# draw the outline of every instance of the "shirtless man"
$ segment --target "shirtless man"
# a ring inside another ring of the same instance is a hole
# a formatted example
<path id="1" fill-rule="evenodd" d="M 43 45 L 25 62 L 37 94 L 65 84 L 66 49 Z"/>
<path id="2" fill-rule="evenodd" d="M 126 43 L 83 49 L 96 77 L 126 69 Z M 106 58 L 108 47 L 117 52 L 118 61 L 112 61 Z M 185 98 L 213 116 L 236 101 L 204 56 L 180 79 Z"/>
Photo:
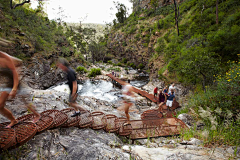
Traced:
<path id="1" fill-rule="evenodd" d="M 20 60 L 9 55 L 5 53 L 0 51 L 0 77 L 1 81 L 0 88 L 0 113 L 11 121 L 11 123 L 5 128 L 10 128 L 16 124 L 18 123 L 18 122 L 13 115 L 10 110 L 9 110 L 5 108 L 5 104 L 8 98 L 14 98 L 16 95 L 17 91 L 19 88 L 19 77 L 16 69 L 15 66 L 16 64 L 16 66 L 20 64 L 21 60 Z M 28 109 L 32 111 L 34 114 L 35 119 L 34 117 L 33 123 L 36 123 L 40 118 L 40 114 L 35 111 L 32 106 L 34 105 L 30 104 L 26 104 Z M 24 98 L 23 97 L 23 101 L 26 102 Z"/>
<path id="2" fill-rule="evenodd" d="M 123 106 L 117 108 L 119 111 L 124 110 L 127 118 L 127 123 L 123 124 L 125 125 L 130 124 L 129 108 L 133 105 L 134 101 L 133 87 L 130 84 L 130 80 L 128 80 L 128 83 L 123 86 L 122 92 L 123 96 L 124 104 Z"/>

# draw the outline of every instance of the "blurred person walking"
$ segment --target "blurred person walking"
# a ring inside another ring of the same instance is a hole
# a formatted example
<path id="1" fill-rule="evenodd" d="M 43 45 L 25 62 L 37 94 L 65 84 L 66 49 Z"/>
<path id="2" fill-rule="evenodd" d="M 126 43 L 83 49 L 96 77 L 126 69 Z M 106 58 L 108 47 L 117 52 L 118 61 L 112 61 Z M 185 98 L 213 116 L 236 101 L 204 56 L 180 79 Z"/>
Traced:
<path id="1" fill-rule="evenodd" d="M 78 95 L 77 91 L 78 93 L 78 88 L 76 76 L 76 72 L 71 68 L 70 67 L 70 66 L 67 60 L 63 58 L 59 58 L 57 65 L 57 66 L 65 72 L 67 73 L 67 78 L 68 82 L 67 83 L 69 87 L 70 91 L 69 98 L 69 104 L 71 108 L 72 106 L 75 110 L 75 112 L 70 116 L 72 117 L 79 116 L 81 114 L 79 108 L 81 108 L 76 102 L 76 100 Z"/>
<path id="2" fill-rule="evenodd" d="M 120 110 L 124 110 L 127 118 L 127 123 L 124 123 L 124 125 L 130 124 L 129 108 L 135 103 L 134 95 L 133 90 L 133 88 L 131 84 L 130 86 L 130 81 L 128 78 L 128 84 L 127 82 L 124 86 L 123 84 L 122 92 L 122 96 L 124 104 L 124 105 L 117 108 L 117 110 L 122 111 Z"/>
<path id="3" fill-rule="evenodd" d="M 16 69 L 16 67 L 18 67 L 23 64 L 21 60 L 11 56 L 4 52 L 0 51 L 0 83 L 1 81 L 0 88 L 0 113 L 11 121 L 9 125 L 5 128 L 10 128 L 18 123 L 18 122 L 13 115 L 11 111 L 5 108 L 6 101 L 15 97 L 18 91 L 22 98 L 22 100 L 25 104 L 28 109 L 33 112 L 34 116 L 33 123 L 37 123 L 41 116 L 35 109 L 32 103 L 28 103 L 26 99 L 29 95 L 26 91 L 20 90 L 19 74 L 18 73 Z"/>

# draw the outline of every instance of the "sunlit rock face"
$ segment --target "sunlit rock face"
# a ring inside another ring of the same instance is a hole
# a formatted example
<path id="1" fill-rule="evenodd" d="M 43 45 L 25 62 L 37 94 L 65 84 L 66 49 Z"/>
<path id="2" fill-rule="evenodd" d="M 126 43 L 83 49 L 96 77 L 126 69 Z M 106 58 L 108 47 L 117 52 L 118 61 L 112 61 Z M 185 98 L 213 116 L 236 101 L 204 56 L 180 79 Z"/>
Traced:
<path id="1" fill-rule="evenodd" d="M 145 9 L 152 8 L 151 3 L 150 5 L 151 0 L 135 0 L 133 4 L 134 11 L 138 10 L 136 9 L 138 8 Z M 160 8 L 160 6 L 170 5 L 174 3 L 174 1 L 172 0 L 159 0 L 158 4 Z M 180 3 L 184 1 L 185 0 L 176 0 L 177 3 Z"/>

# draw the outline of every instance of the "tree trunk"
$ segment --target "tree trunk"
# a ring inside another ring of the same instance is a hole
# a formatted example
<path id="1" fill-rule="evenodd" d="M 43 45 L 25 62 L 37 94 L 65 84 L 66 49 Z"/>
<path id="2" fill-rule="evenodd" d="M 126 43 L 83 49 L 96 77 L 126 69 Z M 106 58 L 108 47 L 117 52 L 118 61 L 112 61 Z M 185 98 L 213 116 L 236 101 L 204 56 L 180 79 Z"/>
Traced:
<path id="1" fill-rule="evenodd" d="M 175 23 L 177 27 L 177 32 L 179 37 L 179 33 L 178 22 L 178 11 L 176 3 L 176 0 L 174 0 L 175 12 Z"/>
<path id="2" fill-rule="evenodd" d="M 216 24 L 219 24 L 218 15 L 218 0 L 216 0 Z"/>
<path id="3" fill-rule="evenodd" d="M 205 93 L 206 93 L 206 87 L 205 89 L 206 82 L 206 78 L 207 78 L 205 74 L 202 74 L 204 73 L 200 71 L 200 74 L 203 76 L 202 87 Z"/>

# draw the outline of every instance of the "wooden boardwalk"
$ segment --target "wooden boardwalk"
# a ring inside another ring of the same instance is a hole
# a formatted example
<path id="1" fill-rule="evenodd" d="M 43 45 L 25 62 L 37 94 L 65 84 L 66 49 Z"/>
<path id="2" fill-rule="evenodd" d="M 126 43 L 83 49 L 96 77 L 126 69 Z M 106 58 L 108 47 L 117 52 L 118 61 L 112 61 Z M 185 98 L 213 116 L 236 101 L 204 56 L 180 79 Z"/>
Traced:
<path id="1" fill-rule="evenodd" d="M 157 99 L 154 98 L 154 95 L 148 93 L 148 92 L 140 90 L 134 87 L 133 86 L 133 91 L 138 94 L 144 97 L 145 97 L 151 101 L 155 103 L 157 103 Z M 111 74 L 105 74 L 117 82 L 122 85 L 124 85 L 128 84 L 128 83 L 119 79 Z"/>

